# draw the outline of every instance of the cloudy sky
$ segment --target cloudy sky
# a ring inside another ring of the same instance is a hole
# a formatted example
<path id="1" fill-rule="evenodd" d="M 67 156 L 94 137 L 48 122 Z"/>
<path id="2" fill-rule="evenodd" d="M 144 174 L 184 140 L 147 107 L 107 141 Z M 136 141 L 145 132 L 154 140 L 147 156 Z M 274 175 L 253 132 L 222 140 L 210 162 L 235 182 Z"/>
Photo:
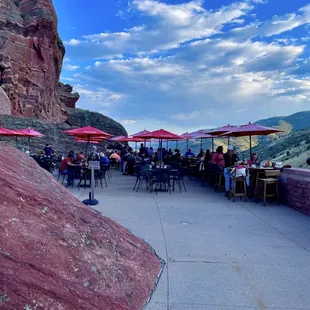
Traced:
<path id="1" fill-rule="evenodd" d="M 308 0 L 244 0 L 239 1 L 217 0 L 87 0 L 75 0 L 74 4 L 67 0 L 53 0 L 59 19 L 59 31 L 67 50 L 61 77 L 62 81 L 71 84 L 82 95 L 77 107 L 101 112 L 121 122 L 130 134 L 145 129 L 151 130 L 163 128 L 179 133 L 205 128 L 217 127 L 226 124 L 241 124 L 272 116 L 287 115 L 310 108 L 310 7 Z"/>

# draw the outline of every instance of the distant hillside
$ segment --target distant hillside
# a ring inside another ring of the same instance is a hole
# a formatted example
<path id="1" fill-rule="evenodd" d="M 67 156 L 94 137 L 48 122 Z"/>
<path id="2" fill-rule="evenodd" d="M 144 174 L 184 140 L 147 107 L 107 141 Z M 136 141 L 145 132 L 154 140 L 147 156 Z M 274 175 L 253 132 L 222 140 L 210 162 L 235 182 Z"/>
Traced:
<path id="1" fill-rule="evenodd" d="M 306 163 L 306 159 L 310 157 L 310 129 L 305 129 L 303 130 L 295 131 L 285 136 L 279 137 L 279 138 L 268 143 L 262 143 L 253 149 L 253 151 L 259 154 L 261 160 L 269 159 L 275 161 L 283 162 L 285 164 L 289 164 L 297 168 L 310 168 Z"/>
<path id="2" fill-rule="evenodd" d="M 280 126 L 284 124 L 288 124 L 292 127 L 292 131 L 296 131 L 304 129 L 310 128 L 310 111 L 302 111 L 304 112 L 300 112 L 290 115 L 291 116 L 278 117 L 274 117 L 257 121 L 256 123 L 257 123 L 264 126 L 272 127 L 276 127 Z"/>

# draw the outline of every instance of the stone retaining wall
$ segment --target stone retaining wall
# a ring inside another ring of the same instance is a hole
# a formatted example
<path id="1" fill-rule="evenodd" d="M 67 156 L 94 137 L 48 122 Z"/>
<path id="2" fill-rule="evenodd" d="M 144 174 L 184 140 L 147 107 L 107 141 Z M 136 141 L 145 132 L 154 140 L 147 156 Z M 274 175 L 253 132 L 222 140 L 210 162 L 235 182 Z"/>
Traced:
<path id="1" fill-rule="evenodd" d="M 280 183 L 280 197 L 282 202 L 288 206 L 297 210 L 307 215 L 310 215 L 310 170 L 304 169 L 299 169 L 291 168 L 289 169 L 285 169 L 281 172 Z"/>

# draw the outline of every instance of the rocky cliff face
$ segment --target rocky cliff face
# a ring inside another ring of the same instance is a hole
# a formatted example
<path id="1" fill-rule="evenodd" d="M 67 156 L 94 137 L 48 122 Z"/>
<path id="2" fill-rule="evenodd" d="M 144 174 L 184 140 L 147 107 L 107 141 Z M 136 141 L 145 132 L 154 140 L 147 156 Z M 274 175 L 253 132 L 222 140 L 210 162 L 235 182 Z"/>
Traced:
<path id="1" fill-rule="evenodd" d="M 32 117 L 53 122 L 59 122 L 66 119 L 66 101 L 65 96 L 68 91 L 64 92 L 62 88 L 58 85 L 65 49 L 58 35 L 57 28 L 57 17 L 51 0 L 0 0 L 0 84 L 7 94 L 10 100 L 12 114 L 18 116 Z M 70 107 L 75 106 L 74 100 L 71 100 Z"/>
<path id="2" fill-rule="evenodd" d="M 24 309 L 87 310 L 97 309 L 140 310 L 147 301 L 161 270 L 161 262 L 149 245 L 112 220 L 102 216 L 91 208 L 85 206 L 62 186 L 46 171 L 39 167 L 34 160 L 12 147 L 0 143 L 0 184 L 2 196 L 0 203 L 1 211 L 0 240 L 0 308 L 8 310 Z"/>
<path id="3" fill-rule="evenodd" d="M 28 118 L 5 115 L 0 115 L 0 127 L 4 127 L 10 129 L 22 129 L 30 127 L 40 132 L 46 136 L 44 137 L 31 139 L 30 144 L 30 151 L 33 153 L 37 153 L 45 147 L 45 144 L 50 143 L 57 154 L 62 155 L 62 154 L 66 155 L 71 150 L 78 152 L 85 151 L 86 145 L 85 143 L 76 143 L 74 138 L 63 133 L 64 130 L 90 125 L 113 135 L 127 135 L 127 133 L 123 126 L 112 119 L 98 113 L 77 109 L 68 109 L 68 120 L 64 122 L 52 124 L 32 118 Z M 17 144 L 19 149 L 28 148 L 28 139 L 20 137 Z M 0 141 L 5 141 L 15 146 L 16 142 L 14 138 L 10 137 L 11 138 L 0 137 Z M 106 146 L 106 142 L 103 142 L 97 145 L 100 150 L 104 150 Z"/>

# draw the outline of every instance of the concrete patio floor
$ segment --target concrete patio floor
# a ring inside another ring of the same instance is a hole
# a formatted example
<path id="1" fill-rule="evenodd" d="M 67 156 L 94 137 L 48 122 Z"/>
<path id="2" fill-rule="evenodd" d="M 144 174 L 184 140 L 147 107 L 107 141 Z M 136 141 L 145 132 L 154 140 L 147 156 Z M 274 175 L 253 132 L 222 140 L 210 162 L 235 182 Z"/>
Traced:
<path id="1" fill-rule="evenodd" d="M 144 184 L 138 193 L 132 191 L 135 177 L 121 175 L 119 171 L 112 171 L 113 178 L 107 181 L 109 188 L 96 188 L 96 198 L 101 202 L 95 208 L 104 215 L 113 219 L 150 244 L 166 264 L 156 289 L 146 310 L 206 310 L 225 309 L 229 310 L 248 309 L 310 309 L 310 218 L 287 207 L 270 204 L 265 207 L 260 204 L 238 200 L 234 203 L 226 199 L 222 193 L 215 193 L 210 187 L 202 187 L 197 180 L 186 180 L 187 192 L 181 194 L 177 191 L 171 194 L 162 192 L 157 195 L 146 191 Z M 74 188 L 69 190 L 81 200 L 88 198 L 88 190 L 78 191 Z"/>

